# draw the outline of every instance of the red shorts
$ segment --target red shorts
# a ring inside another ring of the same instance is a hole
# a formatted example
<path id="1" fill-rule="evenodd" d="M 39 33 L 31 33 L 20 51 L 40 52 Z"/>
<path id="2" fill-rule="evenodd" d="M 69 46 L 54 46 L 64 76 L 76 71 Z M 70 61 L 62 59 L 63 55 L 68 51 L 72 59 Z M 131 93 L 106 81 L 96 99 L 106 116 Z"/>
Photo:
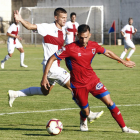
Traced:
<path id="1" fill-rule="evenodd" d="M 89 106 L 88 103 L 88 96 L 89 92 L 95 97 L 99 99 L 109 94 L 110 94 L 105 86 L 99 81 L 96 82 L 96 83 L 88 85 L 89 86 L 78 88 L 72 88 L 73 92 L 73 99 L 79 106 L 79 107 L 83 109 L 88 107 Z"/>

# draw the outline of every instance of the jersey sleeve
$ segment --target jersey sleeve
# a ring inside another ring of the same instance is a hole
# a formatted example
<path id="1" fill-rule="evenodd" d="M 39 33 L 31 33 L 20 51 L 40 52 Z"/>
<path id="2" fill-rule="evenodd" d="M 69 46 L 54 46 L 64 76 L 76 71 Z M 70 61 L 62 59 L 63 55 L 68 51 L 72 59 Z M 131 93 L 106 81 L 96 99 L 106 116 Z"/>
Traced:
<path id="1" fill-rule="evenodd" d="M 7 32 L 10 33 L 13 31 L 14 25 L 13 23 L 8 29 Z"/>
<path id="2" fill-rule="evenodd" d="M 121 30 L 124 34 L 125 32 L 127 26 L 128 25 L 124 26 Z"/>
<path id="3" fill-rule="evenodd" d="M 61 60 L 65 58 L 70 56 L 69 46 L 67 44 L 64 48 L 63 46 L 62 49 L 60 49 L 57 51 L 56 52 L 54 55 L 55 55 L 57 59 Z"/>
<path id="4" fill-rule="evenodd" d="M 40 24 L 36 24 L 37 26 L 37 31 L 40 35 L 45 36 L 47 35 L 49 30 L 50 30 L 49 25 L 50 24 L 44 23 Z"/>
<path id="5" fill-rule="evenodd" d="M 97 45 L 96 49 L 96 53 L 100 54 L 104 54 L 106 51 L 107 50 L 103 47 L 99 45 L 98 44 L 97 42 L 96 47 Z"/>
<path id="6" fill-rule="evenodd" d="M 77 30 L 79 26 L 79 23 L 77 23 Z"/>
<path id="7" fill-rule="evenodd" d="M 132 27 L 132 33 L 135 33 L 134 27 Z"/>

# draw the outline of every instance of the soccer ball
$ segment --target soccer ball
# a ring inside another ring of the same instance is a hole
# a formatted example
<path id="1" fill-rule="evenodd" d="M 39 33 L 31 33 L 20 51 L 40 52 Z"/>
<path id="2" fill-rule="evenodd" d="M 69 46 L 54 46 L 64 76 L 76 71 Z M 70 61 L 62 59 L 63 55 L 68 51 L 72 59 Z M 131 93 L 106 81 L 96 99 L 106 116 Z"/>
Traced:
<path id="1" fill-rule="evenodd" d="M 60 134 L 63 128 L 63 125 L 61 121 L 57 119 L 52 119 L 48 121 L 46 125 L 47 132 L 52 135 L 56 135 Z"/>

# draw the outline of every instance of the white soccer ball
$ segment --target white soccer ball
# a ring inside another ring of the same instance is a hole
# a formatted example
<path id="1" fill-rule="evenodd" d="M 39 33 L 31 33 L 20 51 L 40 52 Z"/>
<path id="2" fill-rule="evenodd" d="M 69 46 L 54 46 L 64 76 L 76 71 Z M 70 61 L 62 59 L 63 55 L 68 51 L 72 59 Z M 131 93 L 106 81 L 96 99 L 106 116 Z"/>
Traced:
<path id="1" fill-rule="evenodd" d="M 61 121 L 57 119 L 52 119 L 48 121 L 46 125 L 47 132 L 51 135 L 56 135 L 60 134 L 63 128 L 63 125 Z"/>

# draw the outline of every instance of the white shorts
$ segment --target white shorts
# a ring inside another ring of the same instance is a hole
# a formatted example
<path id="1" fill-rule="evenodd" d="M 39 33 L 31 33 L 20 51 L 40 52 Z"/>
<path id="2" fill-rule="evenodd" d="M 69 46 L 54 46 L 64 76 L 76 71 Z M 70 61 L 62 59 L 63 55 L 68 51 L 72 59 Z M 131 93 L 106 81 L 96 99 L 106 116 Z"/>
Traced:
<path id="1" fill-rule="evenodd" d="M 55 83 L 57 83 L 61 86 L 64 86 L 70 79 L 70 74 L 64 69 L 60 67 L 52 65 L 47 76 L 47 78 L 49 82 L 51 85 L 55 85 Z M 46 65 L 43 65 L 43 72 L 44 72 Z"/>
<path id="2" fill-rule="evenodd" d="M 135 46 L 133 42 L 129 39 L 125 40 L 124 38 L 124 49 L 125 47 L 128 51 L 129 48 L 135 48 Z"/>
<path id="3" fill-rule="evenodd" d="M 16 44 L 15 44 L 12 42 L 7 41 L 7 50 L 9 54 L 13 53 L 15 48 L 23 48 L 21 43 L 20 43 L 18 39 L 16 39 Z"/>

